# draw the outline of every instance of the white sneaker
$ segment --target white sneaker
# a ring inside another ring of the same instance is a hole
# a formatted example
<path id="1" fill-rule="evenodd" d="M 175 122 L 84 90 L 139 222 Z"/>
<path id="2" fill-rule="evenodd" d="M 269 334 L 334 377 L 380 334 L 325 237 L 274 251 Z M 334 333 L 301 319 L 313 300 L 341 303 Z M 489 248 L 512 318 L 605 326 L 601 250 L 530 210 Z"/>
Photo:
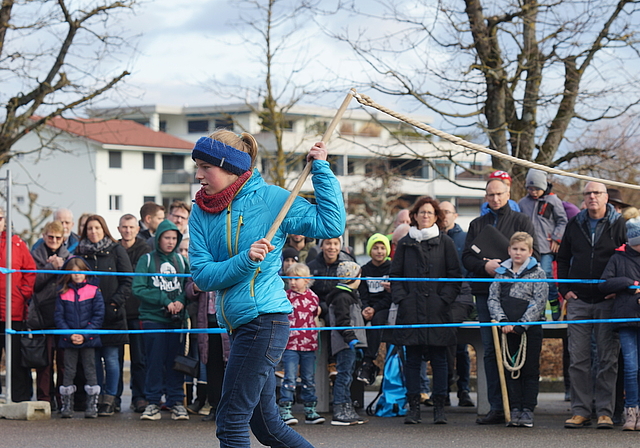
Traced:
<path id="1" fill-rule="evenodd" d="M 157 420 L 161 419 L 161 415 L 160 408 L 158 405 L 154 404 L 149 404 L 145 409 L 140 418 L 142 420 Z"/>
<path id="2" fill-rule="evenodd" d="M 187 411 L 186 409 L 183 405 L 175 404 L 171 409 L 171 418 L 174 420 L 189 420 L 189 416 Z"/>

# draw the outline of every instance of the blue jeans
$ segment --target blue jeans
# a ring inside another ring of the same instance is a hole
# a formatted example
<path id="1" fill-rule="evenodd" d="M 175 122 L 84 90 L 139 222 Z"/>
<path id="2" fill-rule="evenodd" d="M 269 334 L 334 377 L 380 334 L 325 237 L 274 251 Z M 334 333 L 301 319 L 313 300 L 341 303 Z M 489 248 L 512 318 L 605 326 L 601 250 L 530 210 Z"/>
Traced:
<path id="1" fill-rule="evenodd" d="M 144 333 L 144 346 L 146 353 L 145 395 L 150 404 L 159 405 L 163 392 L 166 396 L 166 406 L 171 407 L 175 404 L 182 404 L 184 399 L 183 385 L 184 381 L 184 374 L 173 369 L 174 361 L 177 355 L 184 354 L 184 348 L 183 335 L 176 333 Z M 166 329 L 177 328 L 173 325 L 149 321 L 143 321 L 142 326 L 144 330 L 157 329 Z"/>
<path id="2" fill-rule="evenodd" d="M 95 349 L 96 371 L 98 383 L 101 387 L 101 394 L 106 395 L 110 395 L 117 396 L 118 386 L 120 378 L 120 366 L 119 355 L 121 346 L 117 345 L 115 346 L 106 346 Z"/>
<path id="3" fill-rule="evenodd" d="M 491 327 L 481 327 L 480 331 L 484 349 L 484 362 L 485 374 L 487 385 L 487 392 L 490 409 L 494 411 L 503 411 L 503 407 L 500 382 L 496 359 L 495 349 L 493 339 L 492 331 Z M 491 319 L 487 303 L 488 299 L 488 295 L 480 294 L 476 294 L 476 306 L 479 322 L 490 322 Z"/>
<path id="4" fill-rule="evenodd" d="M 541 267 L 544 271 L 548 280 L 554 278 L 553 273 L 553 262 L 555 258 L 555 254 L 551 253 L 546 254 L 541 255 L 540 263 Z M 548 294 L 548 300 L 550 301 L 558 299 L 558 291 L 556 283 L 548 283 L 549 287 Z"/>
<path id="5" fill-rule="evenodd" d="M 625 407 L 637 407 L 639 404 L 639 382 L 640 350 L 640 327 L 623 327 L 619 329 L 619 335 L 623 359 L 624 359 L 624 378 L 625 400 Z"/>
<path id="6" fill-rule="evenodd" d="M 297 374 L 299 365 L 302 388 L 300 397 L 303 403 L 317 402 L 317 397 L 315 393 L 315 362 L 316 360 L 315 351 L 305 351 L 285 350 L 282 359 L 284 366 L 285 375 L 282 383 L 280 403 L 294 401 Z"/>
<path id="7" fill-rule="evenodd" d="M 231 345 L 229 357 L 224 377 L 222 395 L 216 415 L 217 430 L 216 434 L 220 442 L 220 447 L 247 448 L 251 446 L 249 434 L 246 427 L 250 425 L 252 431 L 261 444 L 273 447 L 313 447 L 306 440 L 282 421 L 276 402 L 276 386 L 275 367 L 281 358 L 289 338 L 289 320 L 286 314 L 264 314 L 234 330 L 230 335 Z"/>
<path id="8" fill-rule="evenodd" d="M 356 356 L 355 350 L 347 349 L 343 349 L 336 354 L 336 366 L 337 374 L 334 382 L 333 391 L 333 404 L 351 403 L 351 396 L 350 389 L 353 378 L 353 374 L 355 366 Z"/>

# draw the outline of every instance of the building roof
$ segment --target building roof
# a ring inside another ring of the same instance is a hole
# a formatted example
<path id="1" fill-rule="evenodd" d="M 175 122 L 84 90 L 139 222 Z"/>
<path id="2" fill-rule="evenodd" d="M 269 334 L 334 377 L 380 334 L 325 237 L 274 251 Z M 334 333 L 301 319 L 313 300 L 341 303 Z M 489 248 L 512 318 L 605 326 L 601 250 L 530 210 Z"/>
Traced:
<path id="1" fill-rule="evenodd" d="M 92 118 L 88 119 L 79 118 L 73 119 L 67 119 L 60 117 L 55 117 L 47 122 L 49 125 L 69 133 L 85 137 L 103 144 L 164 148 L 193 149 L 193 143 L 163 132 L 154 131 L 143 125 L 130 120 L 108 119 L 110 120 Z"/>

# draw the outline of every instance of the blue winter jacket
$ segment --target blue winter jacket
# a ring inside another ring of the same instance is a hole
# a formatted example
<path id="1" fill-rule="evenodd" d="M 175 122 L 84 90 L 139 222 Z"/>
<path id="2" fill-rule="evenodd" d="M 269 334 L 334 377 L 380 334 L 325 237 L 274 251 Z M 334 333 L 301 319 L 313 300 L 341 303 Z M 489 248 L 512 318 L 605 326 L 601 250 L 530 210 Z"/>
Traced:
<path id="1" fill-rule="evenodd" d="M 63 294 L 60 290 L 57 297 L 54 317 L 57 329 L 98 329 L 102 327 L 105 309 L 103 297 L 97 285 L 98 279 L 92 276 L 85 283 L 77 284 L 69 281 L 69 289 Z M 60 337 L 58 348 L 93 348 L 102 346 L 99 334 L 84 334 L 84 344 L 76 345 L 71 342 L 71 334 L 65 334 Z"/>
<path id="2" fill-rule="evenodd" d="M 189 254 L 194 282 L 202 291 L 217 291 L 217 314 L 220 326 L 231 331 L 263 314 L 274 313 L 291 313 L 292 307 L 286 295 L 283 283 L 278 274 L 281 264 L 281 253 L 287 234 L 299 234 L 314 238 L 334 238 L 343 234 L 346 222 L 346 215 L 340 185 L 331 170 L 328 162 L 315 160 L 312 166 L 312 178 L 317 204 L 313 205 L 301 197 L 297 197 L 271 242 L 275 247 L 262 262 L 252 261 L 248 255 L 251 244 L 265 236 L 289 195 L 288 191 L 276 186 L 268 186 L 256 169 L 252 175 L 237 194 L 227 209 L 215 214 L 207 213 L 194 204 L 189 220 L 190 238 Z"/>

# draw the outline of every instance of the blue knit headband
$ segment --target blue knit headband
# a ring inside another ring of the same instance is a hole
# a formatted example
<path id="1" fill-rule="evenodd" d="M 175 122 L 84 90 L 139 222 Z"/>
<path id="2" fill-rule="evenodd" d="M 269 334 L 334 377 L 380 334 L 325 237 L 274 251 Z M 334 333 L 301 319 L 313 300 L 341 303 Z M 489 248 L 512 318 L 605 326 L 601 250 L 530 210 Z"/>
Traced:
<path id="1" fill-rule="evenodd" d="M 196 143 L 192 152 L 192 159 L 199 159 L 239 176 L 243 174 L 251 168 L 251 156 L 247 153 L 208 137 L 201 137 Z"/>

